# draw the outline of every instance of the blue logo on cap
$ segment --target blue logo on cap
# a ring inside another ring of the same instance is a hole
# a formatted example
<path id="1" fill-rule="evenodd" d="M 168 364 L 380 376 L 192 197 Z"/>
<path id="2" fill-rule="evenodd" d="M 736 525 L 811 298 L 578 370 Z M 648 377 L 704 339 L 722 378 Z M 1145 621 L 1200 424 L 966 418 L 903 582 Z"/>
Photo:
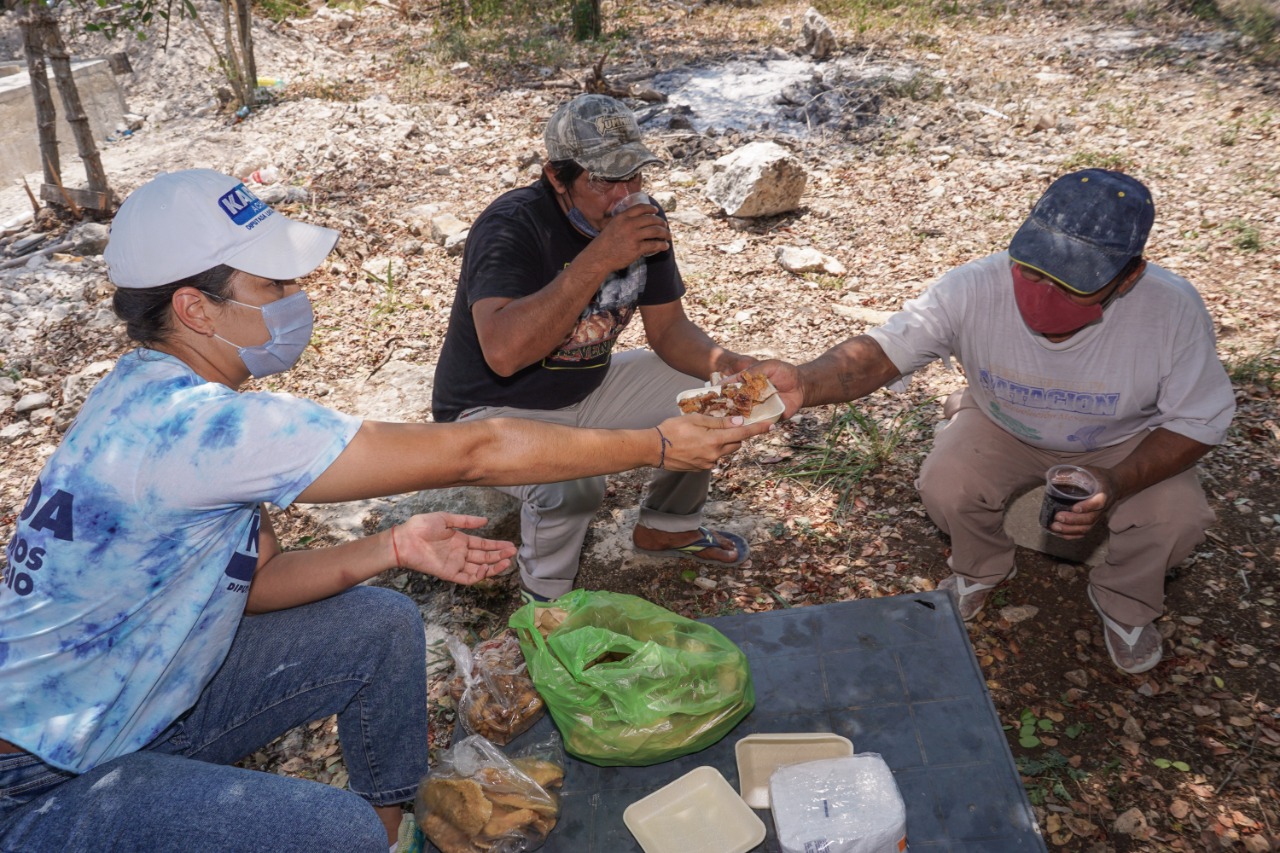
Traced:
<path id="1" fill-rule="evenodd" d="M 255 196 L 242 183 L 218 198 L 218 204 L 237 225 L 244 225 L 254 219 L 258 214 L 271 210 L 267 205 Z"/>

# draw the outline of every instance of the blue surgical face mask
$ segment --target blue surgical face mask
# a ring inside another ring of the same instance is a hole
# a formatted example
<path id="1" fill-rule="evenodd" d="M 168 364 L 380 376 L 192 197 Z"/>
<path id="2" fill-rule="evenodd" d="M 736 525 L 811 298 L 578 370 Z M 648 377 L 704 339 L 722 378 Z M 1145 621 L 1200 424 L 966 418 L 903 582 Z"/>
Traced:
<path id="1" fill-rule="evenodd" d="M 265 325 L 270 335 L 269 341 L 257 346 L 241 347 L 214 333 L 214 337 L 236 348 L 243 362 L 253 377 L 260 378 L 286 371 L 296 364 L 312 337 L 314 317 L 310 301 L 306 293 L 302 291 L 260 307 L 228 299 L 233 304 L 262 312 Z"/>
<path id="2" fill-rule="evenodd" d="M 576 206 L 572 206 L 568 211 L 567 216 L 572 224 L 580 231 L 587 236 L 593 238 L 599 235 L 600 231 L 592 226 L 586 219 L 580 210 Z"/>

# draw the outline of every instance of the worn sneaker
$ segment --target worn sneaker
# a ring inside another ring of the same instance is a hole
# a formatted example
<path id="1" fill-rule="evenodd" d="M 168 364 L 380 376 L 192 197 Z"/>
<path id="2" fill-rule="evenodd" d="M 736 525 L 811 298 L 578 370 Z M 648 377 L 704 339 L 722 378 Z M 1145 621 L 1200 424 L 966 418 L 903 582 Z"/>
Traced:
<path id="1" fill-rule="evenodd" d="M 937 589 L 949 591 L 956 603 L 957 609 L 963 621 L 967 622 L 973 620 L 984 608 L 989 593 L 1002 583 L 1016 576 L 1017 570 L 1016 565 L 1004 579 L 992 584 L 985 584 L 971 581 L 957 574 L 953 574 L 939 583 Z"/>
<path id="2" fill-rule="evenodd" d="M 1132 674 L 1143 673 L 1153 668 L 1161 661 L 1163 653 L 1163 639 L 1153 621 L 1142 626 L 1132 627 L 1116 622 L 1104 613 L 1098 603 L 1091 584 L 1086 592 L 1090 602 L 1102 621 L 1105 645 L 1114 664 L 1122 671 Z"/>

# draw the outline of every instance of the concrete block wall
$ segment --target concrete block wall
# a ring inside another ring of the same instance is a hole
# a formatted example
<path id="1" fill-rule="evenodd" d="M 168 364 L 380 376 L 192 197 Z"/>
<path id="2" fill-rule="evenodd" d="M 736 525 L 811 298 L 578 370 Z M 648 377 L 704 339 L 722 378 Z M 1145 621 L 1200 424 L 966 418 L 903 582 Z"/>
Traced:
<path id="1" fill-rule="evenodd" d="M 30 79 L 24 63 L 0 63 L 0 183 L 10 184 L 29 174 L 42 171 L 38 141 L 34 103 L 30 89 Z M 107 60 L 103 59 L 72 60 L 72 72 L 95 139 L 100 143 L 122 123 L 127 110 L 123 95 Z M 57 135 L 63 171 L 68 171 L 71 165 L 79 162 L 77 150 L 51 70 L 49 83 L 57 116 Z M 32 190 L 38 192 L 38 187 L 33 185 Z"/>

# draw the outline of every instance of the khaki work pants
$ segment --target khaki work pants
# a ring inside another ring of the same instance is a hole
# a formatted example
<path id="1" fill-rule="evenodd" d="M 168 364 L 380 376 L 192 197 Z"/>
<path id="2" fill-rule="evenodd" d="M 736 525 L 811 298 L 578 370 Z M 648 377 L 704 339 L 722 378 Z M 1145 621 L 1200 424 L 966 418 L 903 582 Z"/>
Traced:
<path id="1" fill-rule="evenodd" d="M 586 532 L 603 499 L 607 478 L 600 476 L 556 483 L 498 488 L 522 501 L 521 536 L 517 557 L 524 585 L 534 592 L 552 599 L 568 593 L 572 589 Z M 458 420 L 516 417 L 577 427 L 634 429 L 652 427 L 677 414 L 676 394 L 703 385 L 701 380 L 672 369 L 655 354 L 645 349 L 614 354 L 603 384 L 579 404 L 556 410 L 535 410 L 506 407 L 482 407 L 465 411 Z M 640 508 L 638 524 L 666 532 L 692 531 L 700 526 L 710 480 L 710 471 L 688 472 L 656 471 L 649 483 Z M 656 430 L 652 437 L 656 448 L 660 442 Z"/>
<path id="2" fill-rule="evenodd" d="M 1015 545 L 1003 527 L 1004 508 L 1010 497 L 1043 482 L 1046 469 L 1056 464 L 1109 467 L 1127 457 L 1147 435 L 1143 433 L 1117 445 L 1082 453 L 1051 452 L 1027 445 L 999 426 L 977 408 L 967 391 L 949 424 L 938 433 L 933 449 L 923 464 L 916 484 L 930 517 L 952 540 L 952 570 L 975 583 L 995 584 L 1013 569 Z M 1105 561 L 1091 570 L 1089 580 L 1100 607 L 1112 620 L 1135 627 L 1147 624 L 1162 615 L 1166 571 L 1186 559 L 1205 538 L 1205 530 L 1214 520 L 1194 467 L 1113 505 L 1104 521 L 1110 533 Z"/>

